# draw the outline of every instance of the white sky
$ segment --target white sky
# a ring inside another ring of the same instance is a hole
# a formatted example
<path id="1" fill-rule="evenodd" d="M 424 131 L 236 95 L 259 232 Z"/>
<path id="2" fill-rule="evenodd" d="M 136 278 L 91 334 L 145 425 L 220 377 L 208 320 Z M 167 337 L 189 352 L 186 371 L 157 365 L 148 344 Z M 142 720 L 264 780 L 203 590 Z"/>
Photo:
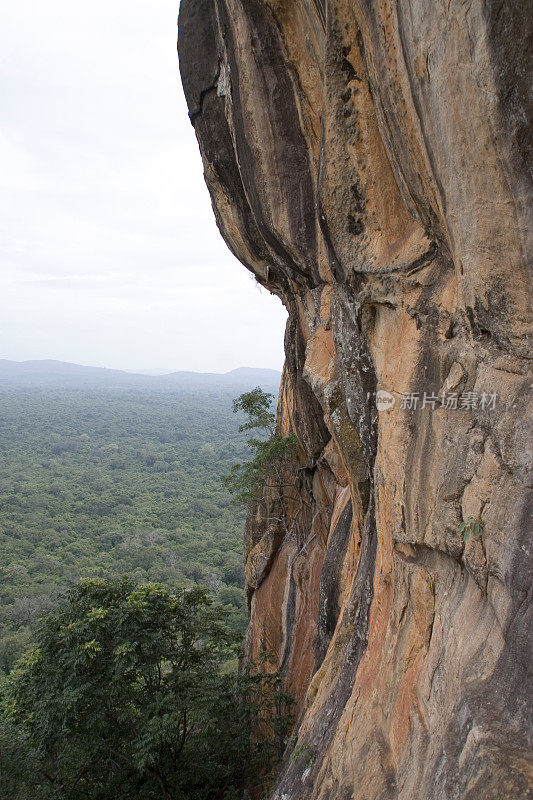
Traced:
<path id="1" fill-rule="evenodd" d="M 0 268 L 3 288 L 0 294 L 0 357 L 17 360 L 47 358 L 120 368 L 167 368 L 222 372 L 242 365 L 281 368 L 285 312 L 277 299 L 258 289 L 250 274 L 230 254 L 216 229 L 197 146 L 187 115 L 179 78 L 176 48 L 177 0 L 0 0 Z"/>

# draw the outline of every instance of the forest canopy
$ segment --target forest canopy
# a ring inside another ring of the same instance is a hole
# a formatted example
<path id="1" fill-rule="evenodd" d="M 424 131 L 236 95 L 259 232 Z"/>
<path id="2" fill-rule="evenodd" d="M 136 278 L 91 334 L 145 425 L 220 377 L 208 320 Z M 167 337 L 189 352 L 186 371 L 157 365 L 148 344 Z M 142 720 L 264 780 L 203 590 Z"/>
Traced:
<path id="1" fill-rule="evenodd" d="M 228 614 L 201 588 L 173 591 L 159 583 L 137 585 L 130 579 L 110 581 L 94 578 L 84 580 L 57 601 L 52 612 L 37 627 L 35 646 L 21 659 L 14 670 L 0 682 L 0 793 L 11 800 L 96 800 L 135 798 L 141 800 L 234 800 L 265 786 L 283 751 L 292 721 L 292 700 L 283 690 L 279 675 L 258 662 L 239 675 L 223 668 L 239 641 L 227 623 Z"/>
<path id="2" fill-rule="evenodd" d="M 237 430 L 245 417 L 231 412 L 235 390 L 210 387 L 172 393 L 123 388 L 94 390 L 16 388 L 0 390 L 0 671 L 7 673 L 18 656 L 31 644 L 31 626 L 40 615 L 48 610 L 57 594 L 83 577 L 110 577 L 128 574 L 138 581 L 161 581 L 173 589 L 200 583 L 210 589 L 222 604 L 235 608 L 241 629 L 245 624 L 242 554 L 243 507 L 235 507 L 221 481 L 235 463 L 248 459 L 246 434 Z"/>

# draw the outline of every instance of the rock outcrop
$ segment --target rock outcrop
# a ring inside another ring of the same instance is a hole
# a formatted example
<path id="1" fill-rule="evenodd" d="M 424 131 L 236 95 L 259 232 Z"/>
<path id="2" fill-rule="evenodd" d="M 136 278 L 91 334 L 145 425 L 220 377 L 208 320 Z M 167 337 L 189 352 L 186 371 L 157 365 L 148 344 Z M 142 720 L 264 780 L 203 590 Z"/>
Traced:
<path id="1" fill-rule="evenodd" d="M 279 400 L 279 429 L 299 436 L 299 465 L 280 502 L 266 496 L 249 512 L 245 540 L 250 616 L 247 644 L 249 656 L 271 649 L 298 700 L 299 720 L 273 800 L 501 800 L 533 797 L 531 751 L 531 430 L 530 318 L 531 286 L 531 6 L 520 0 L 180 0 L 179 45 L 181 75 L 219 228 L 233 254 L 287 307 L 286 360 Z"/>

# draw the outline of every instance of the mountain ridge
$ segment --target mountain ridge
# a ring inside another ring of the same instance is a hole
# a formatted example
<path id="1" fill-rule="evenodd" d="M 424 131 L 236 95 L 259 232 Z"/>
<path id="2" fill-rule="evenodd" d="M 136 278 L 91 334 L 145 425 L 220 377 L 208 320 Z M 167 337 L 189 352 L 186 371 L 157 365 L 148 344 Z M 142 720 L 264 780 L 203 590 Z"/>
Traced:
<path id="1" fill-rule="evenodd" d="M 240 367 L 224 373 L 184 371 L 173 371 L 165 374 L 153 375 L 103 367 L 90 366 L 50 359 L 19 361 L 0 359 L 0 386 L 69 387 L 76 386 L 80 387 L 91 386 L 118 388 L 175 389 L 209 387 L 224 387 L 246 388 L 256 384 L 268 388 L 278 389 L 282 374 L 274 369 L 249 367 Z"/>

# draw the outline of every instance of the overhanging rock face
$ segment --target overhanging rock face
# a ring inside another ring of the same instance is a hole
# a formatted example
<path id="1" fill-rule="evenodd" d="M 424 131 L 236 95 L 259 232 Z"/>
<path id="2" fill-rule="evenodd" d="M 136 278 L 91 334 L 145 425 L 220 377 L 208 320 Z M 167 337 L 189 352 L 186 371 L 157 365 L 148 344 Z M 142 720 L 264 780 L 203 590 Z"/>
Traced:
<path id="1" fill-rule="evenodd" d="M 289 313 L 279 411 L 280 430 L 297 434 L 300 446 L 298 471 L 280 499 L 265 496 L 249 514 L 245 538 L 250 615 L 247 645 L 250 656 L 272 649 L 299 704 L 298 738 L 271 798 L 278 800 L 495 800 L 531 797 L 531 577 L 531 415 L 530 334 L 531 190 L 530 3 L 477 0 L 181 0 L 179 43 L 181 73 L 218 224 L 231 250 L 285 305 Z"/>

